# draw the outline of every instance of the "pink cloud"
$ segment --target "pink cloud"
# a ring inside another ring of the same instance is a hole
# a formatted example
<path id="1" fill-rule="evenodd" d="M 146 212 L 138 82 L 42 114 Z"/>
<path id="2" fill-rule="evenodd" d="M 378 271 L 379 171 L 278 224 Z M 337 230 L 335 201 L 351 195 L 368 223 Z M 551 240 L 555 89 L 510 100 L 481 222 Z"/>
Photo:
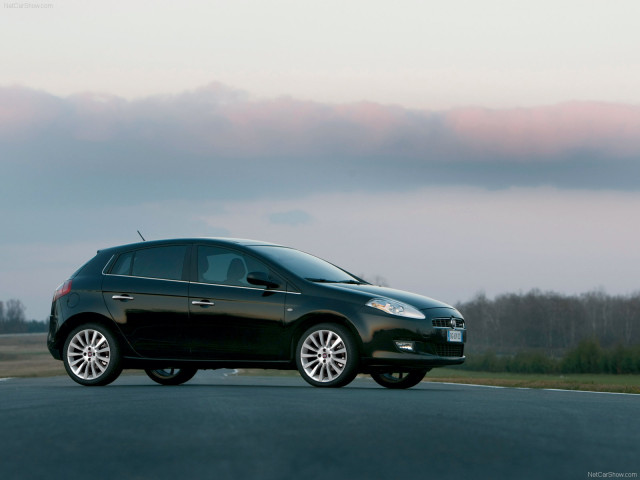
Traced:
<path id="1" fill-rule="evenodd" d="M 498 158 L 502 161 L 552 161 L 557 158 L 587 152 L 606 156 L 627 157 L 640 154 L 640 106 L 589 102 L 574 102 L 542 107 L 501 110 L 470 108 L 441 112 L 409 109 L 367 102 L 337 105 L 283 98 L 267 100 L 252 99 L 248 94 L 216 83 L 176 95 L 156 96 L 130 101 L 108 95 L 82 94 L 62 98 L 20 87 L 0 88 L 0 136 L 10 141 L 21 141 L 32 137 L 44 128 L 54 129 L 58 138 L 94 142 L 120 142 L 124 139 L 156 148 L 168 148 L 180 152 L 258 160 L 269 157 L 305 159 L 315 157 L 330 159 L 345 157 L 407 159 L 414 163 L 484 161 Z"/>
<path id="2" fill-rule="evenodd" d="M 640 106 L 601 103 L 571 102 L 558 105 L 525 109 L 497 110 L 474 108 L 454 110 L 446 113 L 446 125 L 463 142 L 467 143 L 472 147 L 489 153 L 521 157 L 543 157 L 578 150 L 591 149 L 616 155 L 626 156 L 636 154 L 640 151 Z"/>
<path id="3" fill-rule="evenodd" d="M 17 86 L 0 88 L 0 138 L 11 138 L 17 140 L 27 138 L 34 132 L 49 125 L 59 119 L 61 114 L 61 103 L 59 99 L 46 93 Z"/>

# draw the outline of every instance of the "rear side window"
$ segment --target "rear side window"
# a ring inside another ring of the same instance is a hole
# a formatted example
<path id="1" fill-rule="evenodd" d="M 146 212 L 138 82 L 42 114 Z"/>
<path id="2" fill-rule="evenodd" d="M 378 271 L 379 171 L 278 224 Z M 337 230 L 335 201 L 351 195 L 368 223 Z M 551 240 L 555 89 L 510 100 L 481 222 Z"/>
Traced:
<path id="1" fill-rule="evenodd" d="M 161 247 L 148 248 L 122 254 L 115 263 L 110 273 L 114 275 L 118 275 L 175 280 L 181 280 L 183 276 L 183 272 L 184 260 L 186 252 L 186 246 L 167 246 Z"/>

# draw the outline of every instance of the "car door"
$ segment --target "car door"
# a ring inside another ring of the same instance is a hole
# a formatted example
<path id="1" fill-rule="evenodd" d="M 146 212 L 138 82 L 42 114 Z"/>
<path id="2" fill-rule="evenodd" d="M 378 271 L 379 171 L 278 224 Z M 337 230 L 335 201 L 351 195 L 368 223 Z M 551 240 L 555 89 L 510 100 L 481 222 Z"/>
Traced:
<path id="1" fill-rule="evenodd" d="M 284 308 L 286 297 L 283 280 L 279 278 L 261 262 L 242 252 L 217 246 L 199 245 L 194 248 L 192 265 L 193 279 L 189 287 L 189 316 L 182 334 L 193 358 L 224 360 L 276 360 L 286 357 L 286 342 L 283 336 Z M 269 288 L 253 285 L 247 282 L 247 273 L 260 273 L 282 287 Z"/>
<path id="2" fill-rule="evenodd" d="M 109 311 L 134 350 L 140 355 L 151 358 L 184 358 L 188 353 L 182 346 L 179 338 L 183 323 L 187 320 L 189 314 L 188 303 L 188 281 L 186 281 L 185 265 L 189 249 L 187 245 L 168 245 L 135 250 L 121 254 L 106 274 L 103 281 L 103 297 Z"/>

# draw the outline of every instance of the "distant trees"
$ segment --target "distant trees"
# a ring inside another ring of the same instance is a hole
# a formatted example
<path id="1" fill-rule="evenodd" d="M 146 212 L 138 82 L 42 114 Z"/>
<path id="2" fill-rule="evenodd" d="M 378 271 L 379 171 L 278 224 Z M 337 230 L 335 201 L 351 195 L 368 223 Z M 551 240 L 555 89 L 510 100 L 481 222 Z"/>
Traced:
<path id="1" fill-rule="evenodd" d="M 502 354 L 514 354 L 525 349 L 542 352 L 548 355 L 559 357 L 585 340 L 594 338 L 602 348 L 628 347 L 640 344 L 640 293 L 626 296 L 610 296 L 598 290 L 575 296 L 562 295 L 557 293 L 533 290 L 527 293 L 499 295 L 492 300 L 481 294 L 476 295 L 472 300 L 455 305 L 466 318 L 468 326 L 468 339 L 466 351 L 470 353 L 493 351 Z"/>
<path id="2" fill-rule="evenodd" d="M 615 374 L 640 374 L 640 345 L 625 347 L 620 345 L 606 349 L 602 348 L 596 339 L 584 339 L 576 347 L 569 350 L 561 357 L 554 357 L 539 351 L 532 351 L 524 350 L 512 355 L 498 355 L 492 350 L 481 353 L 468 355 L 466 362 L 459 368 L 466 370 L 519 373 L 544 374 L 596 373 Z"/>
<path id="3" fill-rule="evenodd" d="M 42 332 L 46 331 L 47 326 L 45 322 L 33 320 L 27 321 L 25 313 L 25 307 L 21 301 L 16 299 L 11 299 L 5 302 L 0 301 L 0 334 L 13 333 L 23 333 Z"/>
<path id="4" fill-rule="evenodd" d="M 572 296 L 534 290 L 527 293 L 499 295 L 491 301 L 483 294 L 479 294 L 471 300 L 456 305 L 467 321 L 468 335 L 465 350 L 467 357 L 463 369 L 499 372 L 534 373 L 640 373 L 640 293 L 626 296 L 611 296 L 599 291 Z"/>

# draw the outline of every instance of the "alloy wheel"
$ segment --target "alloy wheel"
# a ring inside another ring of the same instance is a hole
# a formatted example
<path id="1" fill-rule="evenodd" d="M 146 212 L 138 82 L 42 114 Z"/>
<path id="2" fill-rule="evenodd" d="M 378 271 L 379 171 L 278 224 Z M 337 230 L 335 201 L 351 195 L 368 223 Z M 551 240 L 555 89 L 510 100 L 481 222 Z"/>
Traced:
<path id="1" fill-rule="evenodd" d="M 332 381 L 342 374 L 349 360 L 346 346 L 343 339 L 336 332 L 329 330 L 316 330 L 307 336 L 302 345 L 300 356 L 302 366 L 306 374 L 314 381 L 324 383 Z"/>
<path id="2" fill-rule="evenodd" d="M 191 368 L 178 368 L 170 367 L 172 368 L 150 369 L 146 369 L 145 371 L 149 378 L 162 385 L 179 385 L 185 383 L 195 376 L 197 369 Z"/>
<path id="3" fill-rule="evenodd" d="M 384 387 L 392 389 L 403 389 L 410 388 L 420 383 L 430 369 L 418 369 L 418 370 L 391 372 L 372 372 L 371 376 L 375 382 Z"/>
<path id="4" fill-rule="evenodd" d="M 92 329 L 85 329 L 76 333 L 69 343 L 66 354 L 69 367 L 75 376 L 83 380 L 95 380 L 101 377 L 107 369 L 111 360 L 111 349 L 107 338 L 99 331 Z"/>

